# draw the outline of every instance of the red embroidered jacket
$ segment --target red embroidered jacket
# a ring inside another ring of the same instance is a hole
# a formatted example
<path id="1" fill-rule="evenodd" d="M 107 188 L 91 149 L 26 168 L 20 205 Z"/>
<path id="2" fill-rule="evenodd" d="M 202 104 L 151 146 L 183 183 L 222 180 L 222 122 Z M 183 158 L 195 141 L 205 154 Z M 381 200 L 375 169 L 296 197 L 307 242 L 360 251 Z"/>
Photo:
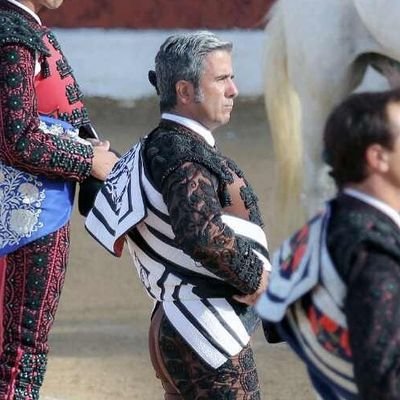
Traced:
<path id="1" fill-rule="evenodd" d="M 89 124 L 87 112 L 81 100 L 82 95 L 71 69 L 54 35 L 49 29 L 42 26 L 30 15 L 22 9 L 7 2 L 1 2 L 0 8 L 0 161 L 24 171 L 36 174 L 41 174 L 51 178 L 61 178 L 81 182 L 90 175 L 93 153 L 91 146 L 65 139 L 42 132 L 39 128 L 39 112 L 68 122 L 76 128 Z M 39 74 L 34 73 L 39 64 L 41 68 Z"/>

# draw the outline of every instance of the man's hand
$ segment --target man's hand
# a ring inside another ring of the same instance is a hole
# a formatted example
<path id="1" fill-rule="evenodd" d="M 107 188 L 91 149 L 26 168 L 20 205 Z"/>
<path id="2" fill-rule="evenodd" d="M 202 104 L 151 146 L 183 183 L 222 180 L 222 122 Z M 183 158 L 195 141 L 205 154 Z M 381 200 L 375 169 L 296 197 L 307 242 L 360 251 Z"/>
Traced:
<path id="1" fill-rule="evenodd" d="M 233 298 L 238 302 L 243 303 L 249 305 L 254 305 L 257 301 L 260 296 L 264 293 L 266 289 L 268 284 L 268 280 L 270 272 L 265 268 L 264 269 L 261 278 L 260 286 L 259 287 L 254 293 L 245 295 L 234 295 Z"/>
<path id="2" fill-rule="evenodd" d="M 92 168 L 91 175 L 96 178 L 104 181 L 116 162 L 118 161 L 118 158 L 113 152 L 109 151 L 110 147 L 110 142 L 106 140 L 104 141 L 98 141 L 95 143 L 91 143 L 95 146 L 93 147 L 94 155 L 92 163 Z"/>

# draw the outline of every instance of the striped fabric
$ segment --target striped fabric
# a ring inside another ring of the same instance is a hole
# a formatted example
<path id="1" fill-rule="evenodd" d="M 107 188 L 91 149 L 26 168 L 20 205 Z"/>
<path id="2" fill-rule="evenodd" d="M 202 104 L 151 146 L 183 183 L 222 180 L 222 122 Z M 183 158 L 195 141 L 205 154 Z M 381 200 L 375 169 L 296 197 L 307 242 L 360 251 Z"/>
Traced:
<path id="1" fill-rule="evenodd" d="M 122 252 L 124 235 L 127 231 L 145 216 L 145 208 L 144 201 L 141 195 L 140 180 L 140 171 L 141 165 L 139 162 L 141 143 L 139 142 L 129 151 L 121 157 L 114 167 L 97 196 L 93 208 L 88 214 L 85 224 L 86 230 L 103 246 L 114 255 L 120 256 Z"/>
<path id="2" fill-rule="evenodd" d="M 116 166 L 96 199 L 95 204 L 86 221 L 86 228 L 103 246 L 115 255 L 119 255 L 122 251 L 121 240 L 127 232 L 126 241 L 136 269 L 146 291 L 156 301 L 160 301 L 169 320 L 194 350 L 198 354 L 213 368 L 218 368 L 231 356 L 238 354 L 249 341 L 250 335 L 234 307 L 227 299 L 232 288 L 177 247 L 174 242 L 174 235 L 170 223 L 168 211 L 161 194 L 154 187 L 147 177 L 140 155 L 140 147 L 130 151 Z M 259 257 L 268 262 L 261 254 L 266 252 L 267 244 L 264 232 L 257 224 L 227 215 L 222 220 L 233 229 L 237 235 L 245 236 L 253 240 L 254 250 Z M 249 313 L 253 315 L 253 322 L 257 318 L 253 310 L 243 314 L 249 320 Z M 254 324 L 250 324 L 249 329 L 254 330 Z"/>
<path id="3" fill-rule="evenodd" d="M 343 302 L 346 295 L 346 287 L 337 273 L 329 255 L 326 245 L 326 230 L 330 213 L 328 205 L 325 211 L 313 219 L 285 242 L 273 255 L 273 267 L 268 290 L 255 306 L 262 319 L 277 323 L 282 336 L 302 359 L 306 363 L 311 380 L 320 399 L 345 400 L 358 399 L 357 389 L 354 380 L 352 358 L 345 315 L 343 311 Z"/>

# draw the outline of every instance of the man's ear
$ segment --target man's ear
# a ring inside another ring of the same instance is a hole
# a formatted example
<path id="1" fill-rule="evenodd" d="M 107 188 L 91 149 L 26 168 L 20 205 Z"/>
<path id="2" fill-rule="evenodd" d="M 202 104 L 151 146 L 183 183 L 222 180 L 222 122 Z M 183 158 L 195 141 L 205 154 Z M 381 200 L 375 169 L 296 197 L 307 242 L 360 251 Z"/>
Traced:
<path id="1" fill-rule="evenodd" d="M 194 88 L 192 83 L 185 80 L 181 80 L 176 83 L 175 87 L 177 96 L 177 102 L 186 105 L 191 103 L 192 101 L 193 103 L 194 95 Z"/>
<path id="2" fill-rule="evenodd" d="M 367 165 L 372 171 L 379 172 L 383 173 L 388 171 L 389 167 L 389 162 L 388 164 L 389 156 L 388 150 L 381 145 L 376 143 L 369 146 L 366 150 L 366 156 L 365 154 Z"/>

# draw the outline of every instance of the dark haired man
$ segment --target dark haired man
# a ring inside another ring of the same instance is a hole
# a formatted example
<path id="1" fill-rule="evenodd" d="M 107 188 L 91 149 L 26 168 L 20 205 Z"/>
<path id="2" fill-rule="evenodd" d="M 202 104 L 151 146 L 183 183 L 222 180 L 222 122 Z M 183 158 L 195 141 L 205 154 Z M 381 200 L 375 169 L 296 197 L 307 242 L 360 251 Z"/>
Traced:
<path id="1" fill-rule="evenodd" d="M 321 399 L 395 400 L 400 398 L 400 163 L 400 91 L 354 94 L 337 107 L 328 118 L 324 133 L 324 156 L 338 189 L 338 195 L 327 203 L 326 209 L 286 241 L 273 256 L 274 268 L 266 294 L 261 297 L 256 307 L 262 317 L 276 324 L 281 335 L 305 362 L 312 382 Z"/>

